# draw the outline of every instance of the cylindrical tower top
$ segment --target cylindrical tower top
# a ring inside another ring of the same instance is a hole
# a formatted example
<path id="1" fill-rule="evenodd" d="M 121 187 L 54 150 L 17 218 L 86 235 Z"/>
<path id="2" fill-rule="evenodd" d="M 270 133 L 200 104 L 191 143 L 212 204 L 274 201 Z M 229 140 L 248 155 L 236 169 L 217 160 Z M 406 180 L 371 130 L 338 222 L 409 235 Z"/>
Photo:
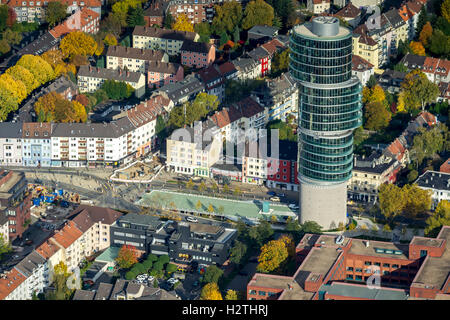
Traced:
<path id="1" fill-rule="evenodd" d="M 335 17 L 323 16 L 319 16 L 321 17 L 317 17 L 312 20 L 312 32 L 316 35 L 320 37 L 325 36 L 329 37 L 336 36 L 339 32 L 339 20 Z"/>

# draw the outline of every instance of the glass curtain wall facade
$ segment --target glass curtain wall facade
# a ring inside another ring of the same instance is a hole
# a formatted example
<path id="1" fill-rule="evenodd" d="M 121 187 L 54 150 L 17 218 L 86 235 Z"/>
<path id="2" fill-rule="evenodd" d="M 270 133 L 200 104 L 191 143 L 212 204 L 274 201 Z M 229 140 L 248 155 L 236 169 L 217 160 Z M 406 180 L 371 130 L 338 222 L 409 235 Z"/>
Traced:
<path id="1" fill-rule="evenodd" d="M 291 33 L 290 42 L 290 72 L 299 84 L 299 156 L 299 178 L 302 190 L 302 184 L 314 184 L 322 190 L 329 186 L 341 184 L 346 188 L 346 183 L 351 176 L 353 164 L 353 130 L 362 124 L 361 84 L 358 79 L 352 76 L 352 39 L 351 32 L 346 28 L 339 26 L 338 18 L 328 17 L 319 17 L 310 22 L 294 27 Z M 300 200 L 308 201 L 309 197 L 302 195 Z M 304 204 L 308 209 L 313 204 Z M 301 212 L 303 207 L 300 202 Z M 317 215 L 323 214 L 318 211 Z"/>

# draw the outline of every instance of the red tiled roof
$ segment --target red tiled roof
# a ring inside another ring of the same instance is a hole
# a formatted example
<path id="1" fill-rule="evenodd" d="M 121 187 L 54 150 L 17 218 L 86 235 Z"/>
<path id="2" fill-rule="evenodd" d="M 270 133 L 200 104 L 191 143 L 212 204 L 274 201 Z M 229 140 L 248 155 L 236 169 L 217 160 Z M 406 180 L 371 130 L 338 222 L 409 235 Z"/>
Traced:
<path id="1" fill-rule="evenodd" d="M 73 221 L 68 221 L 62 229 L 56 231 L 52 238 L 59 244 L 66 248 L 66 249 L 71 245 L 79 238 L 83 235 L 82 231 L 78 229 Z"/>
<path id="2" fill-rule="evenodd" d="M 74 30 L 80 30 L 92 21 L 100 19 L 100 15 L 96 12 L 86 7 L 85 7 L 73 14 L 63 22 L 57 26 L 53 28 L 50 32 L 55 38 L 59 38 L 68 33 Z M 79 25 L 78 23 L 79 20 Z"/>
<path id="3" fill-rule="evenodd" d="M 156 95 L 127 111 L 127 115 L 130 121 L 137 127 L 141 126 L 157 118 L 158 115 L 165 113 L 165 107 L 170 103 L 170 99 L 167 99 L 160 95 Z"/>
<path id="4" fill-rule="evenodd" d="M 0 300 L 4 299 L 22 283 L 26 280 L 26 277 L 22 274 L 15 268 L 13 268 L 4 278 L 0 278 Z"/>
<path id="5" fill-rule="evenodd" d="M 22 3 L 26 1 L 26 7 L 44 7 L 44 1 L 42 0 L 38 1 L 34 0 L 10 0 L 7 4 L 11 7 L 23 7 Z M 100 0 L 45 0 L 49 2 L 54 1 L 56 1 L 60 2 L 69 6 L 73 4 L 74 1 L 76 1 L 79 6 L 81 6 L 81 2 L 84 2 L 84 6 L 91 7 L 101 7 L 101 2 Z M 30 3 L 34 3 L 31 6 Z"/>
<path id="6" fill-rule="evenodd" d="M 345 18 L 355 18 L 359 15 L 361 14 L 361 10 L 353 5 L 350 1 L 349 3 L 335 14 L 335 16 L 337 16 Z"/>
<path id="7" fill-rule="evenodd" d="M 364 71 L 370 69 L 374 67 L 375 66 L 368 61 L 361 57 L 357 55 L 353 55 L 352 58 L 352 70 L 357 71 Z"/>
<path id="8" fill-rule="evenodd" d="M 279 49 L 283 49 L 284 47 L 283 43 L 276 39 L 275 39 L 268 41 L 268 42 L 261 45 L 261 47 L 263 47 L 272 57 Z"/>
<path id="9" fill-rule="evenodd" d="M 448 158 L 440 167 L 440 172 L 449 173 L 450 173 L 450 158 Z"/>
<path id="10" fill-rule="evenodd" d="M 329 3 L 332 1 L 330 0 L 313 0 L 314 5 L 315 4 Z"/>
<path id="11" fill-rule="evenodd" d="M 354 29 L 353 33 L 358 35 L 360 36 L 359 41 L 360 43 L 365 44 L 372 46 L 377 45 L 377 42 L 371 37 L 367 35 L 368 29 L 366 25 L 367 24 L 363 24 Z"/>
<path id="12" fill-rule="evenodd" d="M 225 75 L 232 72 L 236 71 L 236 69 L 233 63 L 232 63 L 228 61 L 218 66 L 219 70 L 222 75 Z"/>

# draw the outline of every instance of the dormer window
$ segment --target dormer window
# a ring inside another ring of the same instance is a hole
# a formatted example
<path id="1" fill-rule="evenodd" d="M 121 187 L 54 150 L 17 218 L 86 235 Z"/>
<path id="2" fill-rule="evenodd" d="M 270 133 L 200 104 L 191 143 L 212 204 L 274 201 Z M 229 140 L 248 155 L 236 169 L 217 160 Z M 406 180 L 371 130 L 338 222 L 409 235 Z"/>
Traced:
<path id="1" fill-rule="evenodd" d="M 29 132 L 27 130 L 25 133 L 26 136 L 29 136 Z"/>
<path id="2" fill-rule="evenodd" d="M 38 132 L 35 132 L 35 136 L 37 137 L 38 136 Z"/>

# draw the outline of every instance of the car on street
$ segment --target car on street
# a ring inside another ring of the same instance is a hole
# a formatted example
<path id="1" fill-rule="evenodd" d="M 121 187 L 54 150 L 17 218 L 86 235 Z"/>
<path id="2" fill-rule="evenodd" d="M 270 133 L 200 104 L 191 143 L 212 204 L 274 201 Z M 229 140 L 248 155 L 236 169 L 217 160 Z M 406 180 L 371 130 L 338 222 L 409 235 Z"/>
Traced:
<path id="1" fill-rule="evenodd" d="M 279 196 L 277 197 L 285 197 L 285 193 L 279 193 L 275 195 Z"/>
<path id="2" fill-rule="evenodd" d="M 198 221 L 198 219 L 193 217 L 187 216 L 186 219 L 186 221 L 194 223 L 197 223 Z"/>
<path id="3" fill-rule="evenodd" d="M 289 204 L 288 206 L 290 209 L 297 210 L 299 209 L 299 206 L 296 204 Z"/>
<path id="4" fill-rule="evenodd" d="M 276 196 L 276 193 L 273 191 L 268 191 L 267 194 L 271 196 Z"/>
<path id="5" fill-rule="evenodd" d="M 270 198 L 270 201 L 275 202 L 280 202 L 281 201 L 279 197 L 278 196 L 274 196 Z"/>

